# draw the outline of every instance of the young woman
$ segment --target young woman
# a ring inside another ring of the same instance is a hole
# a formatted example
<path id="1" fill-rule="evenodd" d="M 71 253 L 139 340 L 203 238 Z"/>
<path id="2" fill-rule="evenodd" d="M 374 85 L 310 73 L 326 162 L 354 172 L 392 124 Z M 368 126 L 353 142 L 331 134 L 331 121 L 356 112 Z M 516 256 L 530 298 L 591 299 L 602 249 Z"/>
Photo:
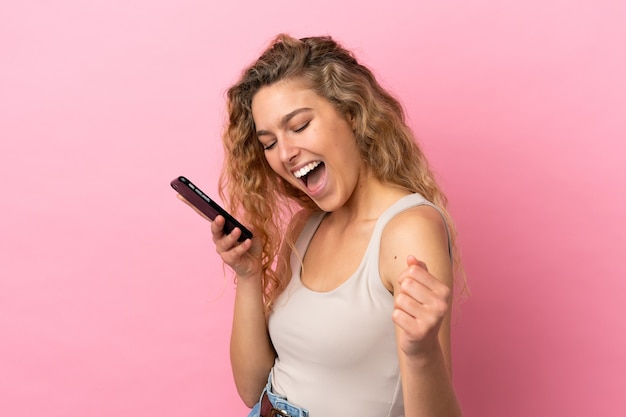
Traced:
<path id="1" fill-rule="evenodd" d="M 370 70 L 358 63 L 354 56 L 329 37 L 292 38 L 281 34 L 228 92 L 228 125 L 224 135 L 226 159 L 220 185 L 221 194 L 237 217 L 252 228 L 255 237 L 238 244 L 239 229 L 226 236 L 222 231 L 225 219 L 217 217 L 210 228 L 218 253 L 235 272 L 237 286 L 231 344 L 231 362 L 237 389 L 244 402 L 252 408 L 251 416 L 285 415 L 318 417 L 459 416 L 460 410 L 451 380 L 450 345 L 450 311 L 455 263 L 454 229 L 445 207 L 446 200 L 405 122 L 402 106 L 379 85 Z"/>

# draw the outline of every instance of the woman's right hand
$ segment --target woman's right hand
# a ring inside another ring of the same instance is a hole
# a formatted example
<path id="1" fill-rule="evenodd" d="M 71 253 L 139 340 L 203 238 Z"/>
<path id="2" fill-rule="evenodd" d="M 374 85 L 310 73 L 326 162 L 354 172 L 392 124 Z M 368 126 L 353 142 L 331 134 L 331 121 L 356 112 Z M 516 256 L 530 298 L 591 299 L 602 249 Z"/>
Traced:
<path id="1" fill-rule="evenodd" d="M 251 277 L 260 274 L 262 269 L 261 258 L 262 248 L 258 239 L 247 239 L 243 242 L 237 242 L 242 232 L 238 227 L 232 230 L 230 234 L 225 234 L 223 230 L 225 223 L 224 217 L 218 215 L 212 223 L 211 228 L 212 238 L 215 244 L 217 252 L 225 263 L 233 269 L 237 275 L 238 279 Z"/>

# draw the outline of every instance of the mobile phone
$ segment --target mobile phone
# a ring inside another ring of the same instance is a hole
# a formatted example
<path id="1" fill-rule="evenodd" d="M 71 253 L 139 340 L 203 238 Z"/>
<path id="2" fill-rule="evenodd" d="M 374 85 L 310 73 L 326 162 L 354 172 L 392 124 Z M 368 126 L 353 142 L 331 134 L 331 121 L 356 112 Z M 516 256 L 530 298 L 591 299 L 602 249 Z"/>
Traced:
<path id="1" fill-rule="evenodd" d="M 237 241 L 242 242 L 253 237 L 252 233 L 223 208 L 208 196 L 200 189 L 184 176 L 180 176 L 171 181 L 170 185 L 175 190 L 196 208 L 208 217 L 212 221 L 219 215 L 223 216 L 226 222 L 223 230 L 225 234 L 230 234 L 235 227 L 239 228 L 243 232 Z"/>

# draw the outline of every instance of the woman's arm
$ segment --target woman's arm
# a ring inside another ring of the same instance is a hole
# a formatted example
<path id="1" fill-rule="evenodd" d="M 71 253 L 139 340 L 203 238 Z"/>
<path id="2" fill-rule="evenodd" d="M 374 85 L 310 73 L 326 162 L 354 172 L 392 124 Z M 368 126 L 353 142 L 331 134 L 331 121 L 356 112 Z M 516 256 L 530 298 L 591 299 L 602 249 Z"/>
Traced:
<path id="1" fill-rule="evenodd" d="M 245 404 L 251 407 L 258 401 L 262 390 L 266 383 L 269 372 L 274 362 L 275 354 L 269 337 L 264 309 L 262 278 L 261 253 L 262 247 L 260 242 L 254 238 L 238 244 L 237 240 L 241 232 L 237 229 L 227 235 L 223 233 L 224 217 L 218 216 L 211 225 L 212 236 L 218 253 L 224 262 L 234 270 L 237 284 L 230 347 L 231 365 L 235 383 L 239 394 Z"/>
<path id="2" fill-rule="evenodd" d="M 442 217 L 433 207 L 421 206 L 406 211 L 395 217 L 385 229 L 381 243 L 380 264 L 382 278 L 386 285 L 393 290 L 395 307 L 392 318 L 396 326 L 399 361 L 401 370 L 405 408 L 406 417 L 447 416 L 461 416 L 460 407 L 452 385 L 450 343 L 450 308 L 452 300 L 453 271 L 448 249 L 448 237 Z"/>
<path id="3" fill-rule="evenodd" d="M 237 390 L 244 403 L 251 407 L 257 402 L 266 383 L 270 371 L 275 361 L 276 354 L 269 335 L 264 305 L 264 289 L 262 285 L 262 274 L 260 258 L 261 244 L 254 240 L 236 244 L 240 231 L 234 231 L 229 235 L 225 235 L 221 232 L 223 225 L 223 218 L 216 218 L 212 227 L 213 238 L 218 252 L 222 258 L 236 273 L 237 285 L 230 348 L 231 365 Z M 290 278 L 289 261 L 291 253 L 291 246 L 283 242 L 278 258 L 276 274 L 285 284 Z M 286 242 L 294 242 L 310 215 L 309 211 L 303 210 L 293 216 L 286 233 Z"/>
<path id="4" fill-rule="evenodd" d="M 245 277 L 237 275 L 237 283 L 232 330 L 230 344 L 230 359 L 235 383 L 239 394 L 245 404 L 251 407 L 257 402 L 266 383 L 270 370 L 274 363 L 276 355 L 270 340 L 264 311 L 263 294 L 261 283 L 261 273 Z"/>

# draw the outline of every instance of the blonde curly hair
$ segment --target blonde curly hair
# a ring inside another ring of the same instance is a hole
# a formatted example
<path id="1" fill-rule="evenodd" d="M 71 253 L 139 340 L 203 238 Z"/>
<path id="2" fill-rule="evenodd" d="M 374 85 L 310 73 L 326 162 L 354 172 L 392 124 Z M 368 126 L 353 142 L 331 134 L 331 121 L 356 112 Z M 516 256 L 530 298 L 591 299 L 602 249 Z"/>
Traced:
<path id="1" fill-rule="evenodd" d="M 437 183 L 426 159 L 406 122 L 404 111 L 400 103 L 379 84 L 370 70 L 357 62 L 353 54 L 328 36 L 297 39 L 281 33 L 253 64 L 244 71 L 239 81 L 227 91 L 228 122 L 223 135 L 225 158 L 219 184 L 220 196 L 228 203 L 231 210 L 253 228 L 256 236 L 263 242 L 262 263 L 266 312 L 270 311 L 274 300 L 284 288 L 289 278 L 276 274 L 276 260 L 282 244 L 293 246 L 293 242 L 284 242 L 289 218 L 297 206 L 312 210 L 318 209 L 309 197 L 274 173 L 265 159 L 263 147 L 257 137 L 251 107 L 253 97 L 262 87 L 271 85 L 281 80 L 297 78 L 336 107 L 339 112 L 351 115 L 355 121 L 355 134 L 362 157 L 380 181 L 402 187 L 411 193 L 419 193 L 441 209 L 447 221 L 456 259 L 455 228 L 446 209 L 447 200 Z"/>

